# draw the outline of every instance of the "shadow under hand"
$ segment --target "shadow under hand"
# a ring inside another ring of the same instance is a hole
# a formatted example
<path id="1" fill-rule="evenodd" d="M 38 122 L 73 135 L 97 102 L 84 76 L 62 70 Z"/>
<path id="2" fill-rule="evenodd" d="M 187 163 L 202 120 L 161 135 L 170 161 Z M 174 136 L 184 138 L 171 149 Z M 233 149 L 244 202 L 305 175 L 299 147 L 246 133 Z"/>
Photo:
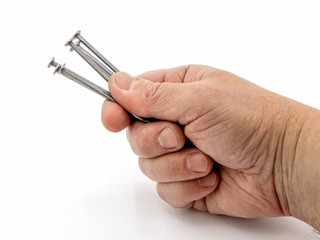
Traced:
<path id="1" fill-rule="evenodd" d="M 136 230 L 139 236 L 143 237 L 142 239 L 224 239 L 247 239 L 245 240 L 254 239 L 279 239 L 302 240 L 315 239 L 315 235 L 312 232 L 309 226 L 304 223 L 290 217 L 274 218 L 246 219 L 223 216 L 209 215 L 211 214 L 189 209 L 173 209 L 161 200 L 157 195 L 154 183 L 136 183 L 135 188 Z"/>

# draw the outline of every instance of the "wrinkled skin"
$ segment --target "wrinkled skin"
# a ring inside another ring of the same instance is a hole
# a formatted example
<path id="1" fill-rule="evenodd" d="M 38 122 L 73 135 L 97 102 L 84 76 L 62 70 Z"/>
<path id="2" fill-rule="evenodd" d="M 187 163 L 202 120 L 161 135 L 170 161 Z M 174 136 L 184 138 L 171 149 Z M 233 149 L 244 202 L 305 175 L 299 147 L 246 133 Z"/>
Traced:
<path id="1" fill-rule="evenodd" d="M 171 69 L 148 72 L 137 77 L 132 77 L 125 73 L 118 73 L 112 76 L 109 82 L 109 88 L 112 95 L 120 105 L 110 102 L 105 102 L 102 111 L 102 122 L 108 130 L 116 132 L 128 127 L 127 134 L 129 142 L 133 150 L 139 157 L 139 165 L 145 175 L 158 183 L 157 188 L 160 197 L 174 207 L 183 208 L 193 208 L 211 213 L 250 218 L 291 215 L 283 181 L 283 164 L 290 164 L 297 138 L 296 132 L 300 131 L 303 118 L 304 105 L 261 88 L 235 75 L 225 71 L 206 66 L 191 65 Z M 162 120 L 146 124 L 138 121 L 132 122 L 124 109 L 138 116 Z M 192 171 L 187 159 L 192 153 L 198 160 L 193 163 L 196 169 L 202 169 L 201 166 L 208 166 L 202 171 Z M 176 141 L 168 133 L 166 140 L 159 140 L 160 132 L 167 127 L 174 134 Z M 185 147 L 185 138 L 189 139 L 194 146 Z M 201 155 L 205 162 L 200 161 Z"/>

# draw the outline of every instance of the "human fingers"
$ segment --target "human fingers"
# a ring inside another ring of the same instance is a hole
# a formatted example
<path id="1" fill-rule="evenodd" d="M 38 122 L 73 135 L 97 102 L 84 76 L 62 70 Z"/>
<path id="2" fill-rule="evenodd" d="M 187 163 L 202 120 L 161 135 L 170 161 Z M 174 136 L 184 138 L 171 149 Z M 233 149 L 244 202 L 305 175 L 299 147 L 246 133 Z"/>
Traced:
<path id="1" fill-rule="evenodd" d="M 112 95 L 118 103 L 130 112 L 141 117 L 148 117 L 175 122 L 179 122 L 180 124 L 184 125 L 196 119 L 200 116 L 210 111 L 211 105 L 207 104 L 200 106 L 198 104 L 209 97 L 204 95 L 204 94 L 208 93 L 206 86 L 198 82 L 188 83 L 182 83 L 154 82 L 139 78 L 133 77 L 125 73 L 117 73 L 112 75 L 109 81 L 109 88 Z M 199 94 L 201 91 L 203 94 Z"/>
<path id="2" fill-rule="evenodd" d="M 156 70 L 146 72 L 139 75 L 138 77 L 149 80 L 153 82 L 162 82 L 181 83 L 185 83 L 197 81 L 201 80 L 202 77 L 206 77 L 203 74 L 209 70 L 210 71 L 215 70 L 214 68 L 202 65 L 187 65 L 183 66 L 172 68 Z"/>
<path id="3" fill-rule="evenodd" d="M 202 178 L 193 180 L 180 182 L 160 183 L 157 184 L 157 190 L 160 197 L 166 202 L 170 205 L 176 208 L 189 208 L 193 206 L 195 202 L 199 202 L 199 201 L 207 196 L 214 191 L 217 187 L 219 183 L 219 178 L 217 173 L 213 171 L 213 172 Z M 198 204 L 197 208 L 203 210 L 204 206 L 198 206 L 201 204 Z"/>
<path id="4" fill-rule="evenodd" d="M 205 72 L 206 73 L 216 70 L 214 68 L 206 66 L 200 65 L 187 65 L 179 67 L 159 70 L 151 71 L 139 75 L 139 78 L 147 79 L 152 82 L 156 82 L 160 83 L 162 82 L 177 83 L 184 83 L 193 82 L 201 80 L 201 78 L 206 76 Z M 110 105 L 108 102 L 103 105 L 102 112 L 102 121 L 105 126 L 108 130 L 116 132 L 122 130 L 128 124 L 123 124 L 123 122 L 127 122 L 128 117 L 123 115 L 123 111 L 120 110 L 119 107 L 111 103 Z M 111 80 L 116 76 L 112 76 Z M 128 100 L 130 101 L 130 99 L 123 100 L 125 101 Z M 118 115 L 113 114 L 114 112 Z"/>
<path id="5" fill-rule="evenodd" d="M 180 151 L 160 156 L 152 159 L 148 158 L 139 158 L 139 165 L 142 172 L 149 178 L 154 181 L 163 183 L 170 182 L 185 181 L 200 178 L 205 176 L 210 173 L 214 164 L 212 158 L 195 148 L 191 148 L 187 149 L 184 149 Z"/>
<path id="6" fill-rule="evenodd" d="M 101 120 L 106 129 L 112 132 L 118 132 L 126 128 L 130 123 L 130 118 L 128 114 L 121 106 L 116 103 L 107 100 L 103 103 L 101 115 Z"/>
<path id="7" fill-rule="evenodd" d="M 177 151 L 183 147 L 185 142 L 185 137 L 183 131 L 180 126 L 176 124 L 171 122 L 167 122 L 163 121 L 153 122 L 146 124 L 139 121 L 135 121 L 127 130 L 127 137 L 132 149 L 134 153 L 140 157 L 147 158 L 151 158 L 171 152 Z"/>

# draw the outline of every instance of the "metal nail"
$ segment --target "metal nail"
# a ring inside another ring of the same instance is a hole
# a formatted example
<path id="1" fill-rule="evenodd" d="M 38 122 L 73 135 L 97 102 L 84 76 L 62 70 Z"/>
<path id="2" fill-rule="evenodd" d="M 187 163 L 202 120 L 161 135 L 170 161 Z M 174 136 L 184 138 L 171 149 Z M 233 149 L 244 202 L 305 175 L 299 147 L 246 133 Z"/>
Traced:
<path id="1" fill-rule="evenodd" d="M 119 72 L 120 70 L 116 67 L 106 58 L 96 49 L 81 35 L 81 31 L 78 31 L 73 37 L 78 39 L 79 40 L 95 55 L 104 63 L 114 72 Z"/>
<path id="2" fill-rule="evenodd" d="M 93 60 L 93 56 L 89 57 L 88 56 L 89 53 L 87 52 L 85 53 L 81 47 L 76 45 L 75 43 L 71 42 L 70 41 L 69 46 L 77 52 L 92 68 L 97 72 L 107 81 L 109 80 L 110 75 L 105 72 L 96 62 L 96 61 Z"/>
<path id="3" fill-rule="evenodd" d="M 74 50 L 95 70 L 107 81 L 108 81 L 111 75 L 119 71 L 116 67 L 99 52 L 85 39 L 81 36 L 81 32 L 79 31 L 73 35 L 73 37 L 64 45 L 71 47 L 70 51 Z M 83 77 L 76 73 L 65 67 L 65 64 L 62 65 L 56 62 L 54 58 L 52 58 L 47 67 L 55 67 L 54 74 L 58 73 L 71 80 L 96 93 L 110 101 L 116 102 L 109 92 L 101 87 Z M 145 123 L 149 123 L 149 120 L 135 115 L 130 113 L 127 113 L 131 116 Z M 89 50 L 87 50 L 80 45 L 82 44 Z M 75 39 L 79 40 L 75 43 L 74 41 Z"/>

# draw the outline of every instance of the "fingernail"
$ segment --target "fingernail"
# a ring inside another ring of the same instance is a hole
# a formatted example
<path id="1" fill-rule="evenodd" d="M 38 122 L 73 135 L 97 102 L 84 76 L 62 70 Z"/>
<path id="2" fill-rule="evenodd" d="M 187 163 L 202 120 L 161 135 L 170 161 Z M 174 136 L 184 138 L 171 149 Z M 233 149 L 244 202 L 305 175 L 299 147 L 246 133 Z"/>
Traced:
<path id="1" fill-rule="evenodd" d="M 208 162 L 205 156 L 201 153 L 197 152 L 192 154 L 187 157 L 187 165 L 190 171 L 197 173 L 203 173 L 207 171 L 208 166 Z"/>
<path id="2" fill-rule="evenodd" d="M 173 131 L 168 127 L 167 127 L 162 130 L 161 131 L 158 136 L 158 141 L 161 147 L 168 149 L 177 148 L 178 144 L 177 138 L 176 137 Z"/>
<path id="3" fill-rule="evenodd" d="M 130 88 L 133 84 L 134 83 L 138 81 L 133 77 L 128 74 L 124 73 L 119 73 L 117 74 L 116 75 L 116 82 L 119 88 L 123 89 L 124 90 L 129 90 Z"/>
<path id="4" fill-rule="evenodd" d="M 202 187 L 211 187 L 215 185 L 216 183 L 216 174 L 210 174 L 202 178 L 198 179 L 199 185 Z"/>

